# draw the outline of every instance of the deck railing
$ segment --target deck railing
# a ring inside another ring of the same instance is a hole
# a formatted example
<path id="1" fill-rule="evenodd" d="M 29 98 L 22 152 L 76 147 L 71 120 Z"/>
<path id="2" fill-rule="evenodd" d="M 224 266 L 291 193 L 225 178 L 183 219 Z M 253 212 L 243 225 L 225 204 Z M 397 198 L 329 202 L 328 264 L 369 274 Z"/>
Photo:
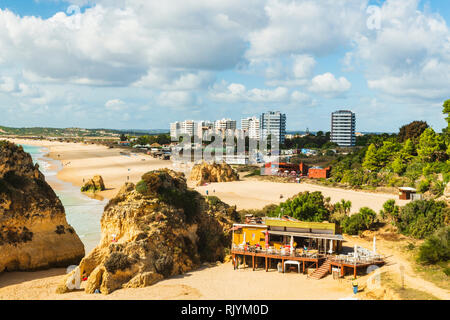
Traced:
<path id="1" fill-rule="evenodd" d="M 317 252 L 309 252 L 293 250 L 292 252 L 288 249 L 275 249 L 271 248 L 265 249 L 259 248 L 255 246 L 239 246 L 233 245 L 232 251 L 236 252 L 247 253 L 258 253 L 266 255 L 272 255 L 286 257 L 300 257 L 316 259 L 325 258 L 326 256 L 325 254 L 321 254 Z"/>
<path id="2" fill-rule="evenodd" d="M 301 258 L 322 259 L 328 258 L 331 261 L 337 263 L 355 264 L 357 265 L 378 264 L 385 261 L 383 256 L 374 254 L 375 255 L 358 256 L 355 258 L 352 253 L 347 255 L 337 254 L 324 254 L 316 252 L 312 252 L 293 250 L 292 252 L 288 249 L 276 249 L 272 248 L 264 249 L 259 247 L 253 246 L 244 246 L 240 245 L 238 246 L 233 244 L 232 249 L 233 252 L 238 253 L 238 252 L 243 254 L 248 253 L 253 253 L 267 255 L 286 257 L 297 257 Z"/>
<path id="3" fill-rule="evenodd" d="M 360 256 L 356 257 L 356 258 L 350 254 L 351 255 L 337 255 L 329 256 L 329 259 L 333 262 L 339 263 L 354 264 L 358 265 L 377 264 L 383 262 L 384 262 L 384 258 L 380 255 Z"/>

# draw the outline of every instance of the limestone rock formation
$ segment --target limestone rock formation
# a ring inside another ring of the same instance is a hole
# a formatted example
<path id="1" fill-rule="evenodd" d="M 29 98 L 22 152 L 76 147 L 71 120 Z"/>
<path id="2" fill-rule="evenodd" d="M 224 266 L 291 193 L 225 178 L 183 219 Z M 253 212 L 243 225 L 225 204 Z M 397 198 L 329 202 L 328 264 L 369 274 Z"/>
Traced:
<path id="1" fill-rule="evenodd" d="M 211 163 L 203 162 L 203 163 L 195 165 L 190 173 L 189 180 L 196 182 L 196 186 L 202 185 L 206 183 L 217 182 L 226 182 L 235 181 L 239 180 L 239 176 L 237 172 L 229 165 L 225 163 Z"/>
<path id="2" fill-rule="evenodd" d="M 105 187 L 103 179 L 100 175 L 96 175 L 91 179 L 88 180 L 81 189 L 82 192 L 89 192 L 104 191 L 105 189 Z"/>
<path id="3" fill-rule="evenodd" d="M 142 287 L 150 285 L 166 277 L 185 273 L 199 266 L 204 262 L 216 262 L 224 259 L 224 248 L 229 247 L 231 240 L 230 231 L 233 220 L 238 216 L 234 207 L 229 206 L 216 199 L 208 201 L 196 191 L 188 189 L 184 175 L 167 169 L 147 172 L 138 184 L 126 183 L 115 197 L 109 201 L 101 219 L 102 238 L 99 245 L 90 252 L 81 262 L 79 266 L 81 275 L 88 276 L 85 291 L 93 294 L 97 288 L 102 294 L 108 294 L 117 289 L 125 287 Z M 65 282 L 74 275 L 70 273 L 56 291 L 60 293 L 69 291 Z"/>
<path id="4" fill-rule="evenodd" d="M 31 156 L 23 151 L 21 147 L 8 142 L 0 141 L 0 271 L 31 270 L 76 264 L 84 257 L 84 246 L 72 227 L 67 223 L 64 208 L 58 197 L 47 183 L 37 164 L 34 165 Z"/>

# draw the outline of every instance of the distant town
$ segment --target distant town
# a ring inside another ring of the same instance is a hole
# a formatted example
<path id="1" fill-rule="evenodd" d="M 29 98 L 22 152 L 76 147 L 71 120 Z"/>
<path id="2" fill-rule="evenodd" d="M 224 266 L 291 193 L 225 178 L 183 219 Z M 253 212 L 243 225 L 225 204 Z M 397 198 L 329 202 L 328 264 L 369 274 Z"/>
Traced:
<path id="1" fill-rule="evenodd" d="M 279 145 L 283 145 L 287 139 L 293 139 L 302 135 L 296 134 L 286 134 L 286 127 L 287 115 L 278 111 L 269 111 L 257 116 L 247 117 L 241 119 L 241 126 L 239 130 L 237 127 L 237 121 L 230 118 L 212 121 L 207 121 L 203 120 L 197 121 L 191 120 L 177 121 L 170 124 L 170 136 L 174 139 L 182 134 L 202 137 L 205 131 L 211 130 L 217 133 L 221 133 L 224 138 L 227 135 L 233 135 L 237 137 L 241 135 L 247 136 L 251 139 L 262 140 L 266 140 L 270 136 L 278 140 Z M 346 110 L 340 110 L 332 113 L 331 118 L 331 127 L 330 142 L 335 143 L 340 147 L 352 147 L 356 145 L 356 136 L 363 134 L 355 132 L 356 122 L 356 116 L 352 111 Z"/>

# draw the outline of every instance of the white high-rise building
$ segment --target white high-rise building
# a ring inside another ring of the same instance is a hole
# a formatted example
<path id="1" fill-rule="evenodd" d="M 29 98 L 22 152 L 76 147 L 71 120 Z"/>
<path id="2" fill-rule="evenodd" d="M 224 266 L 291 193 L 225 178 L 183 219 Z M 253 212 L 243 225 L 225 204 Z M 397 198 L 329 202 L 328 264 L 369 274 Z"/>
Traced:
<path id="1" fill-rule="evenodd" d="M 181 123 L 177 121 L 177 122 L 170 123 L 170 135 L 172 140 L 176 139 L 181 128 Z"/>
<path id="2" fill-rule="evenodd" d="M 286 129 L 286 115 L 278 111 L 268 111 L 270 112 L 263 113 L 260 118 L 260 133 L 263 139 L 267 139 L 269 135 L 274 138 L 278 139 L 280 145 L 285 142 Z"/>
<path id="3" fill-rule="evenodd" d="M 178 121 L 170 124 L 170 134 L 172 138 L 176 138 L 178 135 L 183 134 L 187 134 L 192 136 L 197 133 L 198 129 L 198 126 L 196 122 L 192 120 L 187 120 L 180 122 Z"/>
<path id="4" fill-rule="evenodd" d="M 234 130 L 236 129 L 236 120 L 226 119 L 222 119 L 220 120 L 216 120 L 214 123 L 214 129 L 225 130 L 229 129 Z"/>
<path id="5" fill-rule="evenodd" d="M 245 118 L 241 119 L 241 129 L 247 132 L 250 139 L 255 139 L 259 140 L 260 136 L 260 119 L 257 117 L 247 117 L 249 118 Z"/>
<path id="6" fill-rule="evenodd" d="M 330 141 L 335 143 L 342 147 L 350 147 L 355 146 L 356 142 L 355 130 L 356 118 L 355 113 L 348 110 L 338 110 L 340 111 L 333 112 L 331 118 L 331 130 Z"/>

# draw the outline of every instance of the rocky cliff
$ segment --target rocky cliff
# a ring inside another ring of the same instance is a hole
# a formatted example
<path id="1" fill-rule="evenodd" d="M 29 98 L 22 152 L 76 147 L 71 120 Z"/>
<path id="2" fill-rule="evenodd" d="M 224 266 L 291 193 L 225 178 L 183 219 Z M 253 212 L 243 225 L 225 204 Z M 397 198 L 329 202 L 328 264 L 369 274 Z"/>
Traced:
<path id="1" fill-rule="evenodd" d="M 79 282 L 78 275 L 88 277 L 85 287 L 86 293 L 93 293 L 97 290 L 104 294 L 108 294 L 117 289 L 124 287 L 142 287 L 150 285 L 166 277 L 185 273 L 197 267 L 203 262 L 213 262 L 224 259 L 224 249 L 230 246 L 230 231 L 232 220 L 238 217 L 235 207 L 231 207 L 212 197 L 209 202 L 196 191 L 187 188 L 184 175 L 167 169 L 150 172 L 142 176 L 142 180 L 136 185 L 128 183 L 123 186 L 115 198 L 111 199 L 106 207 L 101 220 L 102 238 L 99 245 L 80 262 L 79 269 L 68 275 L 56 292 L 63 293 L 74 287 L 72 283 Z"/>
<path id="2" fill-rule="evenodd" d="M 67 223 L 64 208 L 55 193 L 45 180 L 37 165 L 33 164 L 31 156 L 20 147 L 8 142 L 0 141 L 0 271 L 29 270 L 60 266 L 65 266 L 78 263 L 84 257 L 84 246 L 72 227 Z"/>
<path id="3" fill-rule="evenodd" d="M 90 179 L 81 187 L 81 191 L 84 192 L 89 192 L 104 191 L 105 189 L 104 181 L 103 180 L 102 176 L 98 175 L 97 175 Z"/>
<path id="4" fill-rule="evenodd" d="M 205 162 L 195 165 L 192 169 L 189 178 L 190 181 L 194 181 L 197 187 L 206 183 L 217 182 L 226 182 L 235 181 L 239 180 L 239 176 L 237 172 L 229 165 L 225 163 L 212 163 L 212 164 Z"/>

